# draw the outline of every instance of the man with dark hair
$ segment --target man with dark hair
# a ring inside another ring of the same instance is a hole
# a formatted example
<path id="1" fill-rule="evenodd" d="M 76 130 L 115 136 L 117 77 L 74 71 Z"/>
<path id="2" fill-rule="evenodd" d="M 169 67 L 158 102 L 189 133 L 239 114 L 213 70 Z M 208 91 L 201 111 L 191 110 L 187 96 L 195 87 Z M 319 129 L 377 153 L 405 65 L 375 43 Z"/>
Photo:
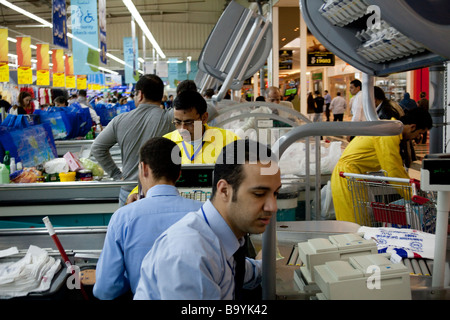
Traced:
<path id="1" fill-rule="evenodd" d="M 352 120 L 350 121 L 366 121 L 363 108 L 362 89 L 362 84 L 360 80 L 356 79 L 354 79 L 354 80 L 350 82 L 350 92 L 353 96 L 350 101 L 350 109 L 352 113 Z"/>
<path id="2" fill-rule="evenodd" d="M 208 118 L 207 105 L 205 99 L 196 91 L 183 91 L 174 99 L 173 123 L 177 129 L 163 136 L 177 143 L 181 150 L 183 164 L 196 163 L 214 163 L 222 149 L 226 145 L 240 138 L 232 132 L 227 130 L 215 127 L 211 127 L 207 125 Z"/>
<path id="3" fill-rule="evenodd" d="M 140 78 L 136 84 L 135 101 L 136 109 L 116 116 L 111 121 L 94 141 L 92 145 L 91 152 L 97 161 L 110 176 L 116 180 L 137 180 L 138 176 L 138 169 L 139 149 L 149 138 L 162 136 L 175 128 L 172 123 L 172 112 L 160 109 L 161 100 L 163 95 L 164 85 L 161 79 L 155 75 L 145 75 Z M 122 165 L 122 170 L 117 166 L 110 153 L 110 149 L 117 143 L 121 149 Z M 130 184 L 121 188 L 119 199 L 120 206 L 125 204 L 128 195 L 133 188 Z"/>
<path id="4" fill-rule="evenodd" d="M 54 101 L 56 107 L 63 107 L 68 106 L 68 102 L 66 98 L 62 96 L 59 96 L 55 98 Z"/>
<path id="5" fill-rule="evenodd" d="M 240 299 L 241 288 L 249 289 L 259 285 L 261 278 L 261 261 L 243 257 L 239 254 L 244 246 L 244 237 L 248 234 L 259 234 L 264 232 L 272 216 L 277 210 L 277 197 L 281 184 L 280 173 L 276 158 L 264 144 L 249 140 L 237 140 L 224 147 L 215 165 L 212 198 L 203 205 L 200 210 L 188 214 L 162 233 L 142 262 L 140 280 L 134 297 L 136 300 L 183 299 L 195 300 L 200 299 L 210 300 L 219 299 Z"/>
<path id="6" fill-rule="evenodd" d="M 78 93 L 77 102 L 78 102 L 87 106 L 93 109 L 93 106 L 88 102 L 87 97 L 87 91 L 83 89 L 81 91 L 80 89 Z"/>
<path id="7" fill-rule="evenodd" d="M 163 136 L 173 141 L 177 144 L 181 151 L 182 159 L 181 157 L 182 164 L 214 164 L 224 145 L 240 138 L 232 132 L 224 129 L 213 127 L 207 125 L 208 115 L 206 102 L 199 92 L 188 90 L 178 94 L 174 101 L 173 116 L 173 123 L 176 129 L 173 131 Z M 144 196 L 141 192 L 138 196 L 139 188 L 135 187 L 128 196 L 127 203 L 137 200 L 137 198 Z"/>
<path id="8" fill-rule="evenodd" d="M 171 225 L 180 219 L 188 212 L 197 210 L 202 206 L 201 202 L 181 197 L 176 189 L 175 184 L 181 174 L 180 155 L 179 150 L 175 143 L 165 138 L 155 137 L 147 141 L 140 150 L 139 171 L 139 179 L 143 191 L 146 195 L 145 199 L 133 203 L 121 208 L 114 213 L 110 220 L 103 248 L 96 269 L 96 281 L 93 293 L 98 299 L 114 299 L 130 291 L 134 293 L 138 284 L 141 262 L 152 246 L 156 238 Z"/>
<path id="9" fill-rule="evenodd" d="M 340 177 L 340 172 L 363 174 L 384 170 L 389 177 L 404 178 L 410 178 L 403 164 L 401 145 L 405 142 L 416 139 L 432 127 L 432 119 L 429 113 L 425 110 L 417 108 L 409 112 L 399 119 L 403 124 L 403 129 L 402 133 L 396 136 L 357 136 L 349 143 L 335 167 L 331 177 L 331 186 L 333 202 L 337 220 L 341 220 L 361 223 L 355 217 L 351 193 L 348 188 L 346 179 Z"/>

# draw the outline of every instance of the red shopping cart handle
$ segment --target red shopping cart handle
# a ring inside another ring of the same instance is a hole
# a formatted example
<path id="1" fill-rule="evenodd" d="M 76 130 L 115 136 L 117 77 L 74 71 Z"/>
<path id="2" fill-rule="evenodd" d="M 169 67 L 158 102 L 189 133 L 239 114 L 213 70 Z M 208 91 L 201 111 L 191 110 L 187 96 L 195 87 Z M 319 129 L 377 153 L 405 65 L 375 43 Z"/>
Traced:
<path id="1" fill-rule="evenodd" d="M 422 205 L 430 201 L 430 199 L 416 195 L 414 195 L 411 200 L 415 203 Z"/>

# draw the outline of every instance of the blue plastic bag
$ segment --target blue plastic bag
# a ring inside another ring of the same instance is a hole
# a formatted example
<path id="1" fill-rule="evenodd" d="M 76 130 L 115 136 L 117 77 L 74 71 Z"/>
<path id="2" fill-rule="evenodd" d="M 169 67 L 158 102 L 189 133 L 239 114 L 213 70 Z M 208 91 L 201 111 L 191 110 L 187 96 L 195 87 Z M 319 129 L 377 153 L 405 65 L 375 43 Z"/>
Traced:
<path id="1" fill-rule="evenodd" d="M 73 102 L 69 107 L 64 107 L 65 111 L 69 115 L 69 119 L 73 122 L 71 124 L 72 130 L 66 139 L 72 139 L 78 137 L 83 137 L 91 130 L 92 126 L 92 119 L 88 107 L 84 108 L 77 102 Z"/>
<path id="2" fill-rule="evenodd" d="M 50 126 L 55 140 L 62 140 L 67 138 L 72 132 L 72 128 L 70 116 L 65 113 L 63 109 L 64 107 L 59 108 L 53 107 L 49 107 L 46 111 L 42 110 L 35 110 L 34 114 L 39 115 L 40 121 L 43 124 L 47 124 Z"/>
<path id="3" fill-rule="evenodd" d="M 51 126 L 45 123 L 21 129 L 5 128 L 1 128 L 0 133 L 0 142 L 2 146 L 1 151 L 10 150 L 11 157 L 15 157 L 17 162 L 21 161 L 24 167 L 30 167 L 38 165 L 58 157 Z"/>

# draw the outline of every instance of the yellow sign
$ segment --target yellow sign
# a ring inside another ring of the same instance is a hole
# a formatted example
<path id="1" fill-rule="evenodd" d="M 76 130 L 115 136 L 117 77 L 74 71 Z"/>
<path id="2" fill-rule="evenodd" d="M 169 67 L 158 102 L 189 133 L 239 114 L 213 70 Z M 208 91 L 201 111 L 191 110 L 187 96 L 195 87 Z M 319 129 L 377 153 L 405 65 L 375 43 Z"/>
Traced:
<path id="1" fill-rule="evenodd" d="M 31 67 L 18 67 L 17 71 L 18 83 L 19 85 L 24 84 L 32 84 L 32 71 Z"/>
<path id="2" fill-rule="evenodd" d="M 8 63 L 0 63 L 0 82 L 9 82 L 9 67 Z"/>
<path id="3" fill-rule="evenodd" d="M 66 88 L 76 88 L 76 77 L 73 75 L 66 75 Z"/>
<path id="4" fill-rule="evenodd" d="M 65 87 L 65 74 L 63 73 L 53 73 L 53 87 Z"/>
<path id="5" fill-rule="evenodd" d="M 0 51 L 0 62 L 8 62 L 8 54 L 9 46 L 7 38 L 8 36 L 8 29 L 4 28 L 0 28 L 0 44 L 1 42 Z"/>
<path id="6" fill-rule="evenodd" d="M 87 76 L 85 75 L 79 75 L 78 74 L 76 83 L 77 85 L 77 89 L 80 90 L 86 90 L 87 88 Z"/>
<path id="7" fill-rule="evenodd" d="M 50 84 L 50 79 L 49 70 L 37 70 L 36 73 L 37 76 L 36 85 L 45 86 L 49 86 Z"/>

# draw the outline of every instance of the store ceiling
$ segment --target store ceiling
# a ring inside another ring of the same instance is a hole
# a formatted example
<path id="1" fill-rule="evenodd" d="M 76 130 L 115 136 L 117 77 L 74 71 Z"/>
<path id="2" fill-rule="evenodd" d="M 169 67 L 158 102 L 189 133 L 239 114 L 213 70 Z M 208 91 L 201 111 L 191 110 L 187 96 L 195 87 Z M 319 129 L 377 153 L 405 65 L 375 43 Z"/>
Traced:
<path id="1" fill-rule="evenodd" d="M 134 3 L 144 20 L 150 22 L 194 24 L 209 25 L 211 30 L 230 1 L 231 0 L 133 0 Z M 51 31 L 47 28 L 37 28 L 38 22 L 0 4 L 0 26 L 6 27 L 11 30 L 9 36 L 14 37 L 21 35 L 31 35 L 33 45 L 37 42 L 46 42 L 51 43 Z M 299 0 L 280 0 L 274 4 L 280 8 L 280 23 L 279 27 L 280 37 L 279 47 L 281 48 L 288 43 L 298 37 L 299 17 Z M 106 0 L 107 27 L 116 24 L 123 24 L 131 22 L 131 15 L 121 0 Z M 10 0 L 14 5 L 27 10 L 51 23 L 51 10 L 52 0 Z M 111 46 L 108 39 L 108 50 L 117 57 L 123 59 L 122 49 L 119 43 Z M 200 44 L 190 53 L 185 51 L 184 55 L 191 55 L 195 60 L 202 48 Z M 236 0 L 245 7 L 256 5 L 254 0 Z M 179 53 L 175 50 L 169 51 L 167 58 L 176 57 Z M 158 41 L 158 36 L 154 34 L 162 49 L 166 53 L 166 49 L 163 44 L 164 41 Z M 14 54 L 15 46 L 10 44 L 9 51 Z M 207 36 L 203 35 L 199 43 L 205 43 Z M 131 28 L 125 31 L 131 34 Z M 70 0 L 66 4 L 70 6 Z M 268 2 L 263 0 L 263 4 Z"/>

